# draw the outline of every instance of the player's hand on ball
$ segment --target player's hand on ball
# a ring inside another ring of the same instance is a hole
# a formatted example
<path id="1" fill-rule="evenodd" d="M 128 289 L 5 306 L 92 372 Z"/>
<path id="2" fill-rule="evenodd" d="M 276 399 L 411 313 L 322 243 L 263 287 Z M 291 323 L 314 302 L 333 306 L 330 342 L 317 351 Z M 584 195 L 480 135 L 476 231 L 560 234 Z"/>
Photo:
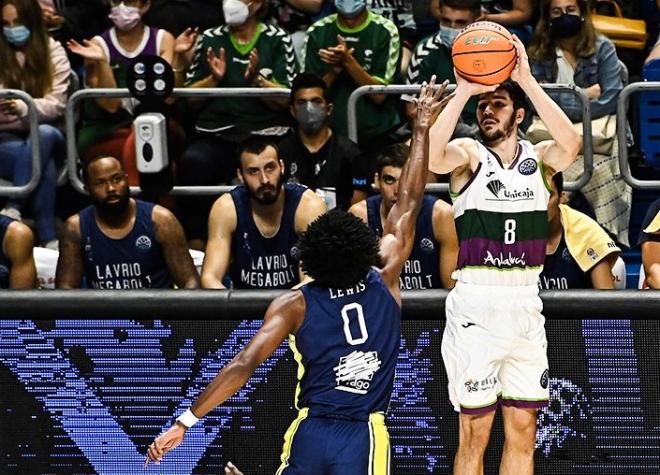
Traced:
<path id="1" fill-rule="evenodd" d="M 452 96 L 442 97 L 448 85 L 447 79 L 436 89 L 435 87 L 436 77 L 434 74 L 429 83 L 423 83 L 419 97 L 416 101 L 417 107 L 415 126 L 427 128 L 431 127 Z"/>
<path id="2" fill-rule="evenodd" d="M 519 83 L 532 76 L 527 53 L 525 47 L 519 38 L 514 34 L 510 42 L 516 49 L 517 53 L 516 65 L 512 71 L 511 75 L 511 79 L 516 82 Z"/>
<path id="3" fill-rule="evenodd" d="M 477 83 L 471 82 L 464 78 L 454 69 L 457 87 L 455 92 L 464 91 L 471 97 L 490 92 L 494 92 L 499 86 L 499 84 L 491 85 L 485 85 Z"/>
<path id="4" fill-rule="evenodd" d="M 224 471 L 225 475 L 244 475 L 239 469 L 232 464 L 232 462 L 228 462 L 226 466 Z"/>
<path id="5" fill-rule="evenodd" d="M 145 461 L 145 467 L 151 462 L 159 463 L 163 458 L 166 453 L 180 445 L 184 438 L 186 429 L 181 423 L 174 423 L 168 430 L 156 438 L 153 443 L 149 447 Z"/>

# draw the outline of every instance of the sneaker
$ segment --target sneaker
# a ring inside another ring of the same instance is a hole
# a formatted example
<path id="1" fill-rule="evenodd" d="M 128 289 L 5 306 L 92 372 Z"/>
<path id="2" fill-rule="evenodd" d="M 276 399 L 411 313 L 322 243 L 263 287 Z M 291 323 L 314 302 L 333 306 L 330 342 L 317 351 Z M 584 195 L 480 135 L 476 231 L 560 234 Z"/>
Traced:
<path id="1" fill-rule="evenodd" d="M 56 251 L 59 251 L 59 241 L 56 239 L 45 242 L 40 247 Z"/>
<path id="2" fill-rule="evenodd" d="M 17 209 L 9 207 L 6 207 L 1 210 L 0 209 L 0 214 L 7 216 L 15 220 L 20 221 L 22 220 L 21 212 Z"/>

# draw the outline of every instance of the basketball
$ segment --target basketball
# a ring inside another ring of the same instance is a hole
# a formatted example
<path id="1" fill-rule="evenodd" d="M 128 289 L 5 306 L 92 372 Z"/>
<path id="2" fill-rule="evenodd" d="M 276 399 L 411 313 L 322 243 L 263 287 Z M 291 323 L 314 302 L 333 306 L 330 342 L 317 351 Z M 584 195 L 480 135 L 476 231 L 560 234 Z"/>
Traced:
<path id="1" fill-rule="evenodd" d="M 452 60 L 458 74 L 469 81 L 487 85 L 499 84 L 507 80 L 516 64 L 517 54 L 515 47 L 508 41 L 513 38 L 506 28 L 493 22 L 483 21 L 470 24 L 456 37 L 452 49 Z"/>

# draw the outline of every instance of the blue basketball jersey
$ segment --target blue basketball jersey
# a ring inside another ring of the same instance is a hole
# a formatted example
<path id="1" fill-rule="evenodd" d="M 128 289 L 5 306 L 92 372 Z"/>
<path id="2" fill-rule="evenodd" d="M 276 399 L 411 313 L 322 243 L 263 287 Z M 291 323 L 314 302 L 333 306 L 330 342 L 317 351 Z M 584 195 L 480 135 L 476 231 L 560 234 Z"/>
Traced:
<path id="1" fill-rule="evenodd" d="M 556 250 L 553 254 L 546 256 L 543 268 L 539 280 L 539 285 L 541 289 L 552 290 L 580 289 L 588 289 L 592 288 L 590 274 L 583 272 L 567 248 L 563 234 L 561 240 Z"/>
<path id="2" fill-rule="evenodd" d="M 0 215 L 0 289 L 5 289 L 9 288 L 10 275 L 11 269 L 11 263 L 3 251 L 3 244 L 8 226 L 15 220 L 4 215 Z"/>
<path id="3" fill-rule="evenodd" d="M 123 239 L 114 239 L 105 235 L 96 223 L 94 207 L 90 206 L 79 212 L 80 228 L 86 280 L 89 287 L 101 289 L 173 288 L 173 280 L 164 258 L 162 248 L 156 239 L 152 217 L 153 204 L 136 200 L 136 216 L 133 228 Z"/>
<path id="4" fill-rule="evenodd" d="M 232 261 L 230 267 L 230 275 L 235 289 L 283 289 L 290 288 L 299 283 L 299 264 L 295 254 L 295 248 L 298 238 L 295 229 L 295 214 L 302 196 L 308 188 L 297 184 L 284 184 L 282 192 L 285 192 L 284 210 L 278 232 L 270 237 L 264 237 L 254 222 L 249 194 L 245 186 L 237 186 L 230 192 L 236 208 L 237 224 L 232 241 Z"/>
<path id="5" fill-rule="evenodd" d="M 295 335 L 290 336 L 290 346 L 299 364 L 296 408 L 308 408 L 310 417 L 331 417 L 368 422 L 370 414 L 387 411 L 391 395 L 400 341 L 401 310 L 377 270 L 371 269 L 363 281 L 349 289 L 335 289 L 306 284 L 301 288 L 306 302 L 306 312 L 304 322 Z"/>
<path id="6" fill-rule="evenodd" d="M 403 268 L 400 279 L 401 289 L 405 290 L 442 288 L 439 272 L 439 245 L 434 236 L 432 219 L 433 215 L 433 208 L 438 198 L 426 194 L 416 224 L 415 239 L 411 253 Z M 382 237 L 383 229 L 380 212 L 382 198 L 380 194 L 367 198 L 367 209 L 368 225 L 378 237 Z"/>

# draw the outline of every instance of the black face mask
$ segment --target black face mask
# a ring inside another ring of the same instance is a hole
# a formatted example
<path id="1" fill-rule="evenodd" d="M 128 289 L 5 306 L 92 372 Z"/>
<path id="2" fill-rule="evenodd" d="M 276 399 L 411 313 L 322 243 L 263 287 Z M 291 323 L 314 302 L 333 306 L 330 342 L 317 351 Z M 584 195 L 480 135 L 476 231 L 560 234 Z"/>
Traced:
<path id="1" fill-rule="evenodd" d="M 553 39 L 560 39 L 571 38 L 580 32 L 583 20 L 580 16 L 569 14 L 562 14 L 562 15 L 550 21 L 550 31 Z"/>

